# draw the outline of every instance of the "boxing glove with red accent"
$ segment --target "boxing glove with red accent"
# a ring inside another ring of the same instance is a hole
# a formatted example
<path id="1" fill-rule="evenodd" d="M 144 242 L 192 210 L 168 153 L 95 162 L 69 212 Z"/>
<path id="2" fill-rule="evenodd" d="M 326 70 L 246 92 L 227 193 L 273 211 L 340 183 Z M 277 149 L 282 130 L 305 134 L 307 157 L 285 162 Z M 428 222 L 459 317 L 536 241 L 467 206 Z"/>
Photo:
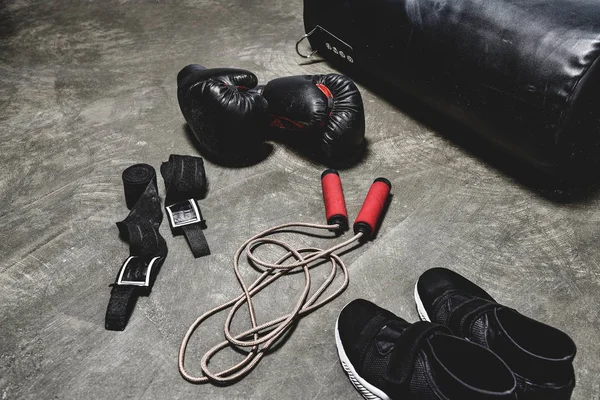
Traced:
<path id="1" fill-rule="evenodd" d="M 229 68 L 216 68 L 208 69 L 195 63 L 182 68 L 177 77 L 178 87 L 178 101 L 183 114 L 191 130 L 203 149 L 216 160 L 235 165 L 242 165 L 253 161 L 263 150 L 265 138 L 265 125 L 268 125 L 267 104 L 264 98 L 251 89 L 257 86 L 258 78 L 248 70 Z"/>
<path id="2" fill-rule="evenodd" d="M 303 135 L 300 140 L 316 145 L 328 161 L 338 161 L 351 158 L 356 155 L 363 146 L 365 135 L 365 128 L 364 109 L 361 94 L 352 80 L 345 76 L 337 74 L 293 76 L 271 80 L 263 89 L 253 89 L 260 92 L 267 101 L 268 105 L 267 111 L 271 117 L 270 126 L 288 131 L 302 131 Z"/>

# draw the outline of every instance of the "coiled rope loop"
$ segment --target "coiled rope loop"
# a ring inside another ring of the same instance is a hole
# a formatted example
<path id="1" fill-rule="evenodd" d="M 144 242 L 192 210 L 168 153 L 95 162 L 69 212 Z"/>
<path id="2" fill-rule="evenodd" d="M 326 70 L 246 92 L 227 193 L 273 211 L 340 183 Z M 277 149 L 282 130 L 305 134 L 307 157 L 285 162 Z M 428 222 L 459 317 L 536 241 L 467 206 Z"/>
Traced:
<path id="1" fill-rule="evenodd" d="M 248 373 L 258 364 L 273 345 L 286 334 L 294 322 L 331 301 L 341 294 L 349 284 L 348 270 L 343 261 L 334 252 L 359 240 L 363 234 L 359 233 L 347 240 L 326 250 L 310 247 L 295 249 L 283 241 L 267 237 L 295 227 L 326 230 L 336 230 L 339 225 L 326 225 L 296 222 L 281 225 L 265 230 L 246 241 L 235 253 L 233 265 L 235 274 L 243 293 L 231 300 L 206 312 L 195 320 L 187 331 L 180 346 L 178 364 L 181 375 L 188 381 L 201 384 L 210 382 L 227 383 L 235 381 Z M 301 269 L 305 279 L 304 288 L 291 312 L 278 318 L 258 325 L 252 297 L 278 279 Z M 209 349 L 201 359 L 202 376 L 192 376 L 186 370 L 184 364 L 188 342 L 198 327 L 210 316 L 231 307 L 223 327 L 226 340 Z M 220 351 L 228 347 L 249 348 L 248 353 L 243 360 L 231 367 L 219 372 L 211 372 L 208 367 L 209 361 Z M 323 260 L 330 262 L 331 270 L 323 284 L 309 297 L 311 286 L 311 269 L 323 264 Z M 248 306 L 251 328 L 239 334 L 232 334 L 231 324 L 238 310 L 244 305 Z M 248 286 L 244 281 L 240 271 L 240 257 L 245 253 L 252 264 L 264 272 Z M 274 263 L 261 260 L 255 253 L 256 248 L 267 245 L 276 246 L 287 252 Z M 335 279 L 338 269 L 343 273 L 343 283 L 332 293 L 323 299 L 318 300 Z M 294 259 L 293 263 L 285 263 L 290 259 Z"/>

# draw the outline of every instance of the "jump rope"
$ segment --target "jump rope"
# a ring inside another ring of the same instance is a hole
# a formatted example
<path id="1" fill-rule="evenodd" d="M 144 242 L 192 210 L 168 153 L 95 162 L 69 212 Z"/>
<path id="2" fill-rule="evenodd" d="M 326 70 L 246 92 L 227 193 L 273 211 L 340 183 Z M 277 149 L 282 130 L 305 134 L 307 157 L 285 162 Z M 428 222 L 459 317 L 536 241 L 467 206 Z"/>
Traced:
<path id="1" fill-rule="evenodd" d="M 242 244 L 235 254 L 233 262 L 234 271 L 243 293 L 227 302 L 208 311 L 196 319 L 189 328 L 184 337 L 179 350 L 178 364 L 181 375 L 191 383 L 232 383 L 248 373 L 258 364 L 273 345 L 284 336 L 296 321 L 333 300 L 345 290 L 349 282 L 348 270 L 341 258 L 333 253 L 356 242 L 362 243 L 372 237 L 386 205 L 392 184 L 385 178 L 374 179 L 353 226 L 354 236 L 326 250 L 312 247 L 305 247 L 296 249 L 287 243 L 269 236 L 287 231 L 291 228 L 301 228 L 333 231 L 340 234 L 348 229 L 348 216 L 340 177 L 337 171 L 329 169 L 323 172 L 321 180 L 327 224 L 317 224 L 301 222 L 294 222 L 276 226 L 255 235 Z M 252 297 L 281 277 L 301 268 L 304 275 L 306 285 L 292 311 L 288 314 L 258 325 Z M 224 328 L 225 340 L 208 350 L 201 359 L 201 369 L 204 376 L 192 376 L 186 370 L 184 364 L 188 343 L 197 328 L 212 315 L 231 307 Z M 211 359 L 219 352 L 228 347 L 248 349 L 247 354 L 240 362 L 231 367 L 219 372 L 210 372 L 208 365 Z M 324 260 L 330 262 L 331 270 L 327 278 L 310 298 L 311 279 L 310 270 L 322 264 Z M 252 328 L 238 334 L 231 333 L 231 324 L 237 312 L 246 303 Z M 249 262 L 262 271 L 261 275 L 249 285 L 241 277 L 239 261 L 244 252 L 248 258 Z M 262 260 L 254 254 L 255 249 L 265 245 L 277 246 L 287 252 L 275 262 L 269 262 Z M 324 299 L 318 300 L 335 279 L 338 269 L 343 273 L 342 285 Z"/>

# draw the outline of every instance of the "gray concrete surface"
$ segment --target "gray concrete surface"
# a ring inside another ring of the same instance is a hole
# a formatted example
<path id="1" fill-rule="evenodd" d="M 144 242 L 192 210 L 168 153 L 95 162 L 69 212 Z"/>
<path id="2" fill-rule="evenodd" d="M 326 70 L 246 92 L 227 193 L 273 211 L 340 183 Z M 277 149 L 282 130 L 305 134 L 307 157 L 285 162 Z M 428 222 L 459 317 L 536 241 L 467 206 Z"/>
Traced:
<path id="1" fill-rule="evenodd" d="M 141 299 L 125 332 L 104 331 L 104 316 L 111 282 L 128 252 L 114 224 L 127 215 L 120 178 L 123 168 L 140 161 L 157 167 L 172 154 L 199 154 L 194 142 L 186 135 L 176 99 L 175 78 L 180 68 L 193 61 L 210 67 L 235 66 L 254 70 L 262 82 L 281 76 L 334 71 L 325 63 L 305 63 L 295 55 L 294 42 L 303 33 L 301 1 L 274 0 L 66 1 L 8 0 L 0 3 L 0 233 L 0 399 L 359 399 L 338 363 L 333 336 L 335 317 L 345 303 L 356 297 L 368 298 L 414 322 L 418 319 L 411 295 L 415 279 L 427 268 L 445 265 L 477 281 L 500 301 L 570 333 L 577 344 L 575 400 L 600 399 L 600 334 L 599 325 L 600 275 L 600 198 L 594 194 L 581 201 L 555 202 L 531 190 L 361 86 L 367 114 L 369 152 L 363 163 L 342 172 L 349 213 L 356 215 L 372 178 L 385 175 L 394 184 L 392 204 L 376 240 L 343 256 L 352 274 L 349 288 L 339 299 L 300 322 L 290 339 L 240 382 L 226 387 L 192 385 L 182 379 L 177 370 L 177 350 L 187 326 L 202 312 L 238 293 L 230 261 L 236 248 L 249 236 L 275 224 L 293 221 L 323 222 L 319 175 L 324 168 L 275 143 L 269 159 L 250 168 L 230 169 L 206 162 L 210 191 L 201 204 L 210 229 L 206 232 L 214 255 L 194 261 L 182 237 L 173 238 L 165 223 L 160 228 L 171 250 L 150 297 Z M 281 314 L 290 306 L 302 283 L 299 276 L 261 296 L 259 318 Z M 222 337 L 223 314 L 206 325 L 192 343 L 187 363 L 192 371 L 199 371 L 199 355 Z M 214 361 L 217 368 L 240 356 L 227 353 Z M 327 246 L 336 240 L 302 238 L 297 241 Z"/>

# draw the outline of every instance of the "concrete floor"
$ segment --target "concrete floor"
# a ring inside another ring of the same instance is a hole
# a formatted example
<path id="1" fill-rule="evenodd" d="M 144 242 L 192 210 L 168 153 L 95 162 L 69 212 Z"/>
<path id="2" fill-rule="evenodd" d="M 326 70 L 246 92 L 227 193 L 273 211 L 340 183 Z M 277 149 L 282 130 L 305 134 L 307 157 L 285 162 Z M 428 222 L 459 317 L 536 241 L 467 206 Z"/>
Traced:
<path id="1" fill-rule="evenodd" d="M 393 200 L 376 240 L 343 255 L 352 275 L 349 288 L 340 298 L 300 322 L 291 337 L 243 380 L 231 386 L 193 385 L 183 380 L 177 371 L 177 353 L 184 331 L 198 315 L 238 293 L 230 261 L 236 248 L 248 237 L 268 227 L 290 221 L 324 222 L 318 175 L 325 168 L 276 143 L 268 159 L 250 168 L 230 169 L 206 162 L 210 191 L 202 204 L 212 256 L 194 260 L 183 238 L 172 236 L 165 221 L 161 227 L 170 251 L 150 297 L 141 299 L 125 332 L 105 331 L 104 316 L 113 278 L 129 250 L 118 237 L 115 223 L 127 216 L 120 173 L 132 163 L 145 162 L 157 168 L 172 154 L 199 154 L 188 134 L 176 101 L 175 78 L 180 68 L 193 61 L 210 67 L 235 66 L 253 70 L 262 82 L 281 76 L 334 72 L 327 63 L 305 63 L 295 55 L 294 43 L 303 33 L 301 1 L 277 0 L 64 1 L 0 0 L 0 163 L 0 399 L 247 399 L 360 399 L 338 364 L 333 335 L 334 321 L 343 304 L 357 297 L 368 298 L 413 322 L 418 319 L 412 298 L 413 284 L 421 272 L 437 265 L 451 268 L 480 283 L 501 302 L 570 333 L 577 344 L 575 400 L 600 399 L 600 247 L 600 197 L 593 193 L 581 200 L 555 201 L 538 193 L 436 130 L 414 119 L 361 85 L 366 111 L 369 152 L 361 164 L 341 172 L 350 215 L 356 215 L 371 181 L 382 175 L 393 182 Z M 260 297 L 259 319 L 281 314 L 290 307 L 302 284 L 300 276 Z M 222 337 L 222 313 L 200 330 L 187 356 L 190 370 L 199 372 L 199 356 Z M 296 241 L 328 246 L 339 241 L 302 237 Z M 229 352 L 215 360 L 216 369 L 240 357 Z M 159 190 L 164 197 L 164 184 L 159 177 Z"/>

